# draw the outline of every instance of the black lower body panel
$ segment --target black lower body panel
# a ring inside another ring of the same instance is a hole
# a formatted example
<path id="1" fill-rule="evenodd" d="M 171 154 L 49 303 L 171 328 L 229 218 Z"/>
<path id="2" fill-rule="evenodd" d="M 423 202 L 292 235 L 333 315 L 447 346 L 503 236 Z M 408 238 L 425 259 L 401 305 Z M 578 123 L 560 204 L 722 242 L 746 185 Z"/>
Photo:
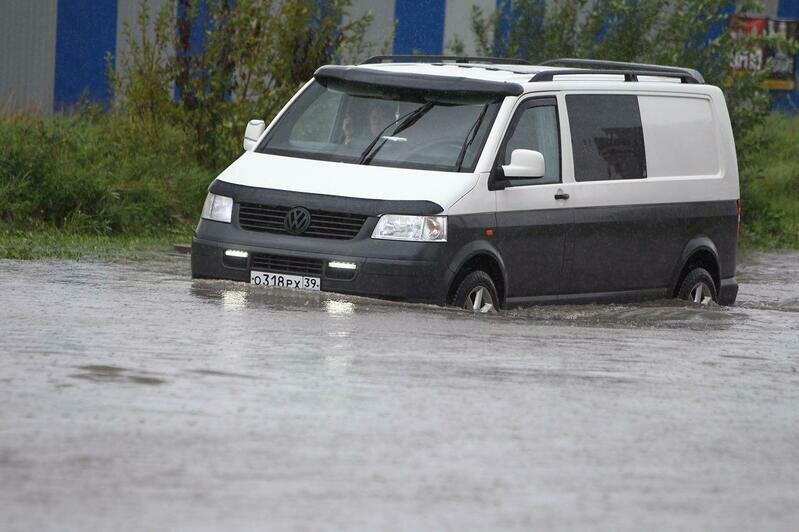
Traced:
<path id="1" fill-rule="evenodd" d="M 723 306 L 729 306 L 734 304 L 738 293 L 738 284 L 735 278 L 729 278 L 720 280 L 720 286 L 718 296 L 718 303 Z"/>
<path id="2" fill-rule="evenodd" d="M 196 278 L 223 279 L 246 282 L 250 281 L 251 270 L 321 277 L 321 290 L 346 294 L 438 304 L 446 304 L 446 289 L 442 289 L 445 272 L 438 262 L 390 258 L 358 257 L 349 255 L 275 248 L 263 246 L 226 243 L 195 237 L 192 242 L 192 275 Z M 355 273 L 328 268 L 329 261 L 344 261 L 357 263 Z M 246 259 L 238 259 L 238 264 L 224 255 L 226 248 L 247 251 L 249 255 Z M 309 265 L 319 264 L 319 273 L 314 269 L 309 270 Z"/>

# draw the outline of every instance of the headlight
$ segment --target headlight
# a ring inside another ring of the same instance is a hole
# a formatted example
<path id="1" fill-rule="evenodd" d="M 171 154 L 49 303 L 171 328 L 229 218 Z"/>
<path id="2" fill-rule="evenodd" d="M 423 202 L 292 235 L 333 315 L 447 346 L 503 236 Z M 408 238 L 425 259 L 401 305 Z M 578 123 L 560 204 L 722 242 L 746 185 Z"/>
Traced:
<path id="1" fill-rule="evenodd" d="M 211 193 L 208 193 L 202 210 L 201 217 L 207 219 L 222 222 L 230 223 L 232 215 L 233 199 L 229 197 L 222 196 Z"/>
<path id="2" fill-rule="evenodd" d="M 382 215 L 372 234 L 372 238 L 377 239 L 436 242 L 447 242 L 447 218 L 443 216 L 419 216 L 397 215 Z"/>

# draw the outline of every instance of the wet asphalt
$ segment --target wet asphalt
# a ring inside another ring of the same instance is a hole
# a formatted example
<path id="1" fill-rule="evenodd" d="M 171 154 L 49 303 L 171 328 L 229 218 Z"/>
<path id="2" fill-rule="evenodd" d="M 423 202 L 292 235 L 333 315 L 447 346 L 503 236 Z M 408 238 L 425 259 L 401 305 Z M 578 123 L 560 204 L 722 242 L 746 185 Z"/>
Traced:
<path id="1" fill-rule="evenodd" d="M 35 262 L 0 261 L 0 530 L 650 530 L 799 530 L 799 252 L 745 255 L 737 271 L 742 290 L 735 308 L 700 308 L 670 300 L 637 304 L 540 307 L 478 317 L 456 310 L 305 292 L 287 292 L 234 283 L 190 280 L 188 258 L 173 255 L 139 263 Z"/>

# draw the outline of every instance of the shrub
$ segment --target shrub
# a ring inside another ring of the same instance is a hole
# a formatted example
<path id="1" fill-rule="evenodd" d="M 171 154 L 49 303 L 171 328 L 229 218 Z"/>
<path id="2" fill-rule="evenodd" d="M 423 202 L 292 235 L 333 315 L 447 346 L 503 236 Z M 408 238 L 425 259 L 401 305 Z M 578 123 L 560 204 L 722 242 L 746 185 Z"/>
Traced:
<path id="1" fill-rule="evenodd" d="M 729 66 L 736 56 L 765 43 L 793 52 L 796 44 L 777 37 L 766 38 L 736 34 L 735 28 L 730 26 L 729 17 L 732 12 L 749 12 L 762 10 L 761 2 L 754 0 L 597 0 L 589 4 L 588 0 L 564 0 L 547 4 L 541 0 L 500 0 L 497 10 L 489 14 L 474 6 L 472 16 L 472 28 L 480 54 L 523 58 L 535 63 L 558 57 L 588 58 L 674 65 L 693 68 L 703 73 L 708 83 L 724 87 L 734 129 L 739 138 L 760 127 L 769 112 L 770 101 L 763 83 L 769 69 L 759 72 L 731 72 Z"/>
<path id="2" fill-rule="evenodd" d="M 748 246 L 763 248 L 788 247 L 799 248 L 799 160 L 796 155 L 799 144 L 799 119 L 776 114 L 769 117 L 752 138 L 759 139 L 758 143 L 747 143 L 740 146 L 740 150 L 746 154 L 739 165 L 742 176 L 747 176 L 742 181 L 743 242 Z"/>
<path id="3" fill-rule="evenodd" d="M 99 234 L 146 234 L 191 223 L 196 219 L 208 183 L 214 175 L 201 167 L 182 148 L 186 142 L 184 134 L 175 128 L 163 127 L 159 142 L 155 144 L 114 114 L 89 117 L 77 114 L 47 119 L 24 116 L 0 119 L 0 142 L 5 147 L 0 153 L 0 220 L 10 227 L 30 229 L 53 227 L 75 232 Z"/>

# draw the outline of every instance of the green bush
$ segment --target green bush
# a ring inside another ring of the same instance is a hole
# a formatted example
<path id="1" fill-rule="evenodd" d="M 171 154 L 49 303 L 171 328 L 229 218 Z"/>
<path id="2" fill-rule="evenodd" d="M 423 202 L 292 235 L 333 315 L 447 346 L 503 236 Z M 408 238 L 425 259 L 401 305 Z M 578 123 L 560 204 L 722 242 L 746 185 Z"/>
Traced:
<path id="1" fill-rule="evenodd" d="M 739 143 L 739 150 L 742 154 L 739 163 L 741 178 L 742 213 L 743 217 L 742 240 L 747 247 L 766 248 L 799 248 L 799 156 L 799 118 L 775 114 L 769 117 L 756 135 Z"/>
<path id="2" fill-rule="evenodd" d="M 96 114 L 53 117 L 48 119 L 25 116 L 0 118 L 0 185 L 0 220 L 8 227 L 19 229 L 55 228 L 71 232 L 107 235 L 116 234 L 150 234 L 194 222 L 198 215 L 206 188 L 215 174 L 203 168 L 185 150 L 187 140 L 182 132 L 174 128 L 163 127 L 157 144 L 130 126 L 123 116 Z"/>

